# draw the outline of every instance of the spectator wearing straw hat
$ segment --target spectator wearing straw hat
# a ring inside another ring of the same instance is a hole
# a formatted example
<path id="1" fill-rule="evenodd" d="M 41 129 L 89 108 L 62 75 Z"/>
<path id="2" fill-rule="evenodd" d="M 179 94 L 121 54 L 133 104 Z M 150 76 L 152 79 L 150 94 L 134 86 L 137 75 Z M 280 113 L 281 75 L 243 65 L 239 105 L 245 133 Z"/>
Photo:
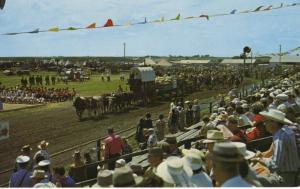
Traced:
<path id="1" fill-rule="evenodd" d="M 236 147 L 236 146 L 231 143 L 227 142 L 223 142 L 215 144 L 212 153 L 207 157 L 212 160 L 213 164 L 215 178 L 217 182 L 217 186 L 226 187 L 252 187 L 252 185 L 246 182 L 241 176 L 239 172 L 239 164 L 244 161 L 244 157 L 243 156 Z"/>
<path id="2" fill-rule="evenodd" d="M 79 150 L 76 150 L 72 156 L 73 158 L 73 162 L 70 167 L 69 170 L 68 174 L 76 181 L 76 168 L 78 168 L 84 166 L 84 162 L 82 161 L 81 154 Z"/>
<path id="3" fill-rule="evenodd" d="M 99 188 L 103 187 L 108 188 L 106 187 L 111 187 L 113 186 L 112 183 L 113 174 L 112 171 L 108 170 L 101 170 L 98 172 L 97 179 L 97 183 L 96 183 L 91 187 L 95 188 Z"/>
<path id="4" fill-rule="evenodd" d="M 50 165 L 51 164 L 49 160 L 43 160 L 38 163 L 39 169 L 44 170 L 46 175 L 47 175 L 47 179 L 50 180 L 48 181 L 54 183 L 54 177 L 51 172 Z"/>
<path id="5" fill-rule="evenodd" d="M 203 168 L 204 166 L 202 159 L 204 156 L 203 152 L 200 151 L 196 149 L 192 149 L 188 150 L 184 149 L 182 151 L 184 155 L 183 159 L 184 163 L 185 164 L 191 168 L 193 172 L 193 176 L 191 178 L 191 182 L 197 187 L 213 187 L 212 181 L 210 177 L 206 174 Z"/>
<path id="6" fill-rule="evenodd" d="M 65 168 L 62 166 L 57 166 L 59 167 L 54 167 L 53 169 L 55 181 L 56 186 L 59 187 L 75 187 L 75 181 L 69 176 L 65 176 Z"/>
<path id="7" fill-rule="evenodd" d="M 29 144 L 25 145 L 21 148 L 21 155 L 26 156 L 28 156 L 30 159 L 28 165 L 29 163 L 28 170 L 32 171 L 34 164 L 31 153 L 32 149 Z M 19 169 L 17 161 L 16 163 L 15 161 L 14 172 L 17 172 Z"/>
<path id="8" fill-rule="evenodd" d="M 49 160 L 50 159 L 50 155 L 49 155 L 47 147 L 48 147 L 49 144 L 50 143 L 44 140 L 40 142 L 37 147 L 38 147 L 39 151 L 35 154 L 33 159 L 36 160 L 38 156 L 43 156 L 45 160 Z"/>
<path id="9" fill-rule="evenodd" d="M 229 116 L 227 120 L 227 124 L 226 124 L 228 129 L 232 132 L 233 136 L 230 139 L 231 141 L 236 142 L 240 142 L 247 143 L 248 141 L 246 134 L 238 127 L 238 118 L 234 116 Z"/>
<path id="10" fill-rule="evenodd" d="M 163 152 L 162 148 L 158 147 L 154 147 L 149 149 L 148 157 L 148 161 L 150 165 L 145 172 L 143 181 L 141 184 L 142 187 L 161 187 L 163 186 L 163 182 L 161 178 L 156 175 L 157 169 L 157 168 L 163 161 Z"/>
<path id="11" fill-rule="evenodd" d="M 160 177 L 164 182 L 164 186 L 171 187 L 171 186 L 180 187 L 192 187 L 196 186 L 192 183 L 191 178 L 193 174 L 193 172 L 191 168 L 185 164 L 181 158 L 174 156 L 170 156 L 163 162 L 157 167 L 157 170 L 156 175 Z"/>
<path id="12" fill-rule="evenodd" d="M 273 135 L 273 142 L 269 150 L 265 152 L 256 154 L 259 158 L 263 158 L 259 161 L 263 163 L 272 171 L 276 171 L 282 177 L 284 182 L 283 186 L 295 186 L 297 173 L 300 164 L 298 155 L 296 142 L 295 135 L 294 131 L 287 126 L 288 125 L 292 124 L 292 122 L 285 118 L 285 113 L 281 112 L 282 111 L 271 109 L 273 110 L 260 112 L 261 115 L 265 117 L 266 123 L 266 127 L 267 131 Z"/>
<path id="13" fill-rule="evenodd" d="M 49 182 L 47 175 L 45 172 L 46 171 L 40 170 L 35 170 L 30 178 L 32 179 L 33 187 L 36 188 L 54 188 L 57 186 L 51 182 Z"/>
<path id="14" fill-rule="evenodd" d="M 127 166 L 123 166 L 125 167 L 116 168 L 114 171 L 113 176 L 113 186 L 116 187 L 132 187 L 139 186 L 143 180 L 144 179 L 140 176 L 135 176 L 132 170 L 132 169 Z"/>
<path id="15" fill-rule="evenodd" d="M 30 177 L 32 174 L 32 172 L 28 170 L 29 163 L 30 161 L 30 157 L 21 155 L 16 158 L 16 163 L 18 164 L 19 170 L 11 175 L 9 182 L 9 187 L 31 187 L 32 185 Z"/>

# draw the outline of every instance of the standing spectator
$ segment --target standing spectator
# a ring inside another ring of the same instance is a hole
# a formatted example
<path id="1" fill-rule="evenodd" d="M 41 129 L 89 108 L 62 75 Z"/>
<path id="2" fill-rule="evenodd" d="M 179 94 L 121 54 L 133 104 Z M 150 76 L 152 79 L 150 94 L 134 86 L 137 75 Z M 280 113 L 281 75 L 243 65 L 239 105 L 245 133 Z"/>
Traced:
<path id="1" fill-rule="evenodd" d="M 188 101 L 186 101 L 186 102 L 188 106 L 187 110 L 186 111 L 186 126 L 188 127 L 192 125 L 193 123 L 193 111 L 192 109 L 193 105 Z"/>
<path id="2" fill-rule="evenodd" d="M 223 142 L 215 144 L 212 152 L 208 157 L 212 160 L 214 171 L 215 178 L 217 183 L 217 186 L 224 187 L 253 187 L 243 179 L 242 178 L 239 172 L 239 167 L 240 163 L 244 161 L 244 158 L 234 144 L 226 142 Z"/>
<path id="3" fill-rule="evenodd" d="M 178 112 L 176 108 L 173 108 L 170 115 L 169 120 L 169 129 L 170 133 L 174 134 L 175 133 L 177 132 L 178 123 L 179 115 L 178 117 Z"/>
<path id="4" fill-rule="evenodd" d="M 259 159 L 272 171 L 276 171 L 282 178 L 284 183 L 283 186 L 290 187 L 295 186 L 296 182 L 297 173 L 299 166 L 299 160 L 296 143 L 295 134 L 292 129 L 290 129 L 287 125 L 291 125 L 291 121 L 285 118 L 285 114 L 278 110 L 271 109 L 269 112 L 264 111 L 260 113 L 266 120 L 266 127 L 267 131 L 273 135 L 273 142 L 269 150 L 257 155 L 263 159 Z"/>
<path id="5" fill-rule="evenodd" d="M 47 176 L 45 172 L 46 171 L 40 170 L 36 170 L 32 173 L 34 174 L 30 177 L 32 179 L 33 187 L 36 188 L 54 188 L 57 186 L 51 182 L 49 182 L 48 178 L 47 180 Z"/>
<path id="6" fill-rule="evenodd" d="M 185 125 L 185 113 L 184 109 L 180 106 L 178 108 L 178 126 L 179 130 L 184 131 Z"/>
<path id="7" fill-rule="evenodd" d="M 177 136 L 170 134 L 172 135 L 168 135 L 165 137 L 165 141 L 168 145 L 169 149 L 169 154 L 167 155 L 176 156 L 180 156 L 181 158 L 182 154 L 181 151 L 178 147 L 178 143 L 176 137 Z"/>
<path id="8" fill-rule="evenodd" d="M 138 143 L 142 143 L 145 142 L 145 137 L 143 133 L 144 126 L 145 120 L 146 119 L 142 118 L 139 120 L 139 122 L 137 126 L 135 138 Z"/>
<path id="9" fill-rule="evenodd" d="M 62 166 L 58 166 L 60 167 L 54 167 L 53 169 L 55 180 L 56 186 L 59 187 L 75 187 L 75 181 L 69 176 L 65 176 L 65 168 Z"/>
<path id="10" fill-rule="evenodd" d="M 124 148 L 122 154 L 123 155 L 129 154 L 133 152 L 133 150 L 129 143 L 128 142 L 126 138 L 122 138 L 123 144 L 124 144 Z M 125 160 L 127 163 L 131 161 L 132 159 L 132 157 L 127 157 L 129 158 L 125 158 Z"/>
<path id="11" fill-rule="evenodd" d="M 51 76 L 51 80 L 53 86 L 54 85 L 56 84 L 56 78 L 53 74 L 53 76 Z"/>
<path id="12" fill-rule="evenodd" d="M 145 117 L 146 117 L 144 124 L 144 128 L 150 129 L 148 128 L 153 128 L 153 122 L 152 124 L 151 114 L 148 112 Z"/>
<path id="13" fill-rule="evenodd" d="M 148 129 L 148 133 L 149 135 L 147 143 L 147 147 L 150 148 L 155 147 L 157 144 L 157 137 L 154 129 L 153 128 L 149 128 L 151 129 Z"/>
<path id="14" fill-rule="evenodd" d="M 32 174 L 33 173 L 29 171 L 28 168 L 30 160 L 30 157 L 21 155 L 16 158 L 16 161 L 19 167 L 19 170 L 11 175 L 9 182 L 9 187 L 31 187 L 32 185 L 30 177 Z"/>
<path id="15" fill-rule="evenodd" d="M 163 114 L 160 114 L 159 117 L 160 118 L 156 121 L 155 126 L 156 124 L 157 133 L 157 137 L 158 141 L 160 141 L 164 139 L 166 126 L 166 122 L 165 122 Z"/>
<path id="16" fill-rule="evenodd" d="M 104 140 L 105 146 L 105 160 L 106 160 L 114 158 L 121 156 L 122 152 L 124 149 L 124 145 L 122 140 L 120 136 L 114 134 L 114 132 L 113 128 L 108 128 L 108 137 Z M 115 167 L 115 161 L 109 161 L 108 165 L 108 169 L 111 170 L 113 170 Z"/>
<path id="17" fill-rule="evenodd" d="M 207 175 L 203 169 L 203 165 L 202 158 L 204 158 L 204 154 L 200 151 L 196 149 L 185 150 L 185 148 L 183 151 L 184 157 L 182 158 L 185 164 L 190 167 L 193 171 L 193 175 L 191 179 L 191 182 L 197 187 L 213 187 L 212 181 L 210 177 Z"/>
<path id="18" fill-rule="evenodd" d="M 200 113 L 201 111 L 200 106 L 198 102 L 198 99 L 195 99 L 194 101 L 194 105 L 192 106 L 193 114 L 193 123 L 195 124 L 199 122 L 200 122 Z"/>
<path id="19" fill-rule="evenodd" d="M 90 152 L 85 152 L 84 155 L 84 164 L 89 164 L 93 163 L 92 159 L 89 153 Z"/>
<path id="20" fill-rule="evenodd" d="M 36 160 L 37 156 L 41 155 L 42 156 L 47 160 L 51 159 L 50 158 L 50 156 L 48 152 L 47 148 L 49 144 L 49 142 L 46 142 L 44 139 L 43 142 L 42 140 L 38 146 L 38 149 L 40 149 L 34 156 L 34 160 Z"/>

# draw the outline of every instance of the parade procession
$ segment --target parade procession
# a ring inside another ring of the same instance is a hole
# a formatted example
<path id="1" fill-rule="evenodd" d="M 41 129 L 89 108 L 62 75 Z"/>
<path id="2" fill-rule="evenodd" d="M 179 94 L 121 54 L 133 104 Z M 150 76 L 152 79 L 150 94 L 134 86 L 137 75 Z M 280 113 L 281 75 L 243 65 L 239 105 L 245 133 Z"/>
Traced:
<path id="1" fill-rule="evenodd" d="M 295 0 L 278 1 L 242 0 L 180 0 L 176 1 L 156 0 L 135 1 L 51 0 L 0 0 L 0 102 L 0 188 L 64 188 L 161 187 L 300 187 L 300 26 L 300 3 Z"/>

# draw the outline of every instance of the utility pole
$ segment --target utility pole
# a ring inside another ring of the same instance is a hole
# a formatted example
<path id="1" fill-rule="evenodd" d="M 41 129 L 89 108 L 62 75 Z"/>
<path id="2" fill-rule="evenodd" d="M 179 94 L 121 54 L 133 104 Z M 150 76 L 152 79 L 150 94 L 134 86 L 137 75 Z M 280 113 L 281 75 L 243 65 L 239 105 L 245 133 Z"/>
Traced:
<path id="1" fill-rule="evenodd" d="M 123 59 L 125 65 L 125 61 L 126 49 L 126 43 L 125 42 L 123 43 L 124 49 L 124 61 Z"/>
<path id="2" fill-rule="evenodd" d="M 280 43 L 279 48 L 279 63 L 281 66 L 281 62 L 282 58 L 281 60 L 282 56 L 282 47 Z"/>

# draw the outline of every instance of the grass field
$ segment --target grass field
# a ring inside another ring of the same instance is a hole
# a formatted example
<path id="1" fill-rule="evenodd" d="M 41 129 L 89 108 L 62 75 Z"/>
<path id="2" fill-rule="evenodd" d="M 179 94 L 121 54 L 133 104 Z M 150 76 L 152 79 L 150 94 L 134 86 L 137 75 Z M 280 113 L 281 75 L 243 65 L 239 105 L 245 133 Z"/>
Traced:
<path id="1" fill-rule="evenodd" d="M 112 75 L 111 77 L 111 81 L 109 82 L 104 81 L 106 82 L 101 81 L 101 75 L 91 75 L 91 79 L 83 82 L 68 82 L 68 84 L 62 83 L 63 82 L 57 83 L 55 84 L 57 85 L 50 85 L 46 87 L 62 88 L 69 87 L 70 89 L 75 88 L 77 92 L 77 94 L 79 94 L 83 96 L 100 95 L 100 94 L 112 92 L 117 90 L 117 89 L 120 84 L 125 91 L 129 90 L 129 88 L 127 84 L 128 74 L 129 73 L 124 73 L 125 75 L 125 81 L 120 81 L 120 75 Z M 13 87 L 17 85 L 20 85 L 22 76 L 7 76 L 2 73 L 0 73 L 0 81 L 4 85 L 8 87 Z M 35 75 L 41 75 L 45 76 L 47 75 L 51 76 L 52 75 L 56 75 L 56 72 L 33 72 L 30 74 Z"/>

